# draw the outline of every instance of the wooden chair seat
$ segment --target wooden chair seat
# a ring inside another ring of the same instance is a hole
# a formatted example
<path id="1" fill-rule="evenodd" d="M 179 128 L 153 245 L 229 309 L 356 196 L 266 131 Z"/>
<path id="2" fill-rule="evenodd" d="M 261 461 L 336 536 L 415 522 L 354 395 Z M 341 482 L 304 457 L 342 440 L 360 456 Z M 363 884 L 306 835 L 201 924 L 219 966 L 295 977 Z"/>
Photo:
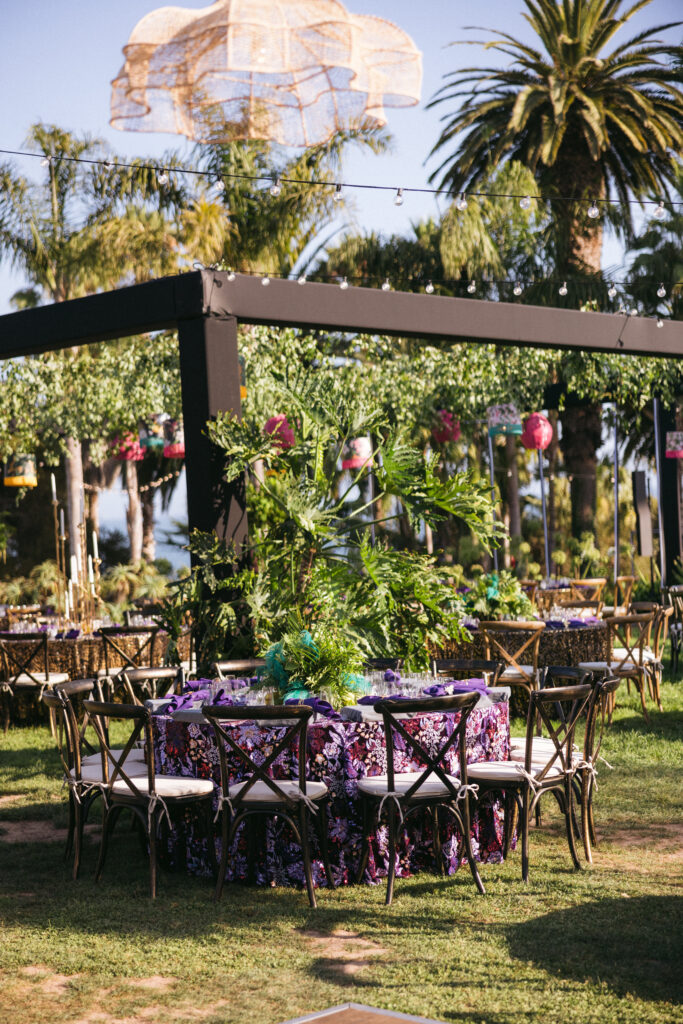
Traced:
<path id="1" fill-rule="evenodd" d="M 280 792 L 276 793 L 264 782 L 255 782 L 243 797 L 243 803 L 265 804 L 276 803 L 286 804 L 287 800 L 300 801 L 303 796 L 298 780 L 278 780 L 277 786 Z M 324 783 L 307 780 L 305 796 L 309 799 L 320 800 L 328 796 L 328 788 Z M 232 800 L 240 796 L 248 783 L 240 782 L 230 786 L 228 792 L 229 798 Z"/>
<path id="2" fill-rule="evenodd" d="M 154 775 L 150 787 L 150 781 L 147 776 L 146 766 L 142 777 L 138 777 L 139 766 L 133 763 L 126 772 L 131 778 L 135 778 L 135 787 L 141 794 L 148 795 L 152 791 L 165 800 L 166 799 L 213 796 L 214 784 L 211 779 L 196 779 L 183 776 L 176 776 Z M 135 796 L 125 779 L 117 779 L 111 783 L 111 793 L 117 796 Z M 126 759 L 127 766 L 131 763 Z"/>
<path id="3" fill-rule="evenodd" d="M 51 672 L 48 674 L 40 672 L 23 673 L 23 672 L 15 676 L 11 684 L 16 687 L 28 687 L 51 688 L 58 684 L 61 684 L 69 681 L 70 677 L 68 673 L 63 673 Z"/>

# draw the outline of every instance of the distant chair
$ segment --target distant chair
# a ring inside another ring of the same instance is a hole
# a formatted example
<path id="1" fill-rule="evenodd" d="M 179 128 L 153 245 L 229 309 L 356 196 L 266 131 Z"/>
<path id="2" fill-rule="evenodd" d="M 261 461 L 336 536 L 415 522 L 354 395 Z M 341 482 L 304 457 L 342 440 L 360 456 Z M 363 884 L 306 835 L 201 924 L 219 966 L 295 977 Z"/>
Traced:
<path id="1" fill-rule="evenodd" d="M 597 600 L 601 600 L 603 592 L 607 584 L 607 579 L 604 577 L 573 579 L 570 584 L 572 595 L 575 599 Z"/>
<path id="2" fill-rule="evenodd" d="M 528 695 L 538 688 L 538 659 L 541 635 L 545 628 L 545 623 L 534 620 L 526 622 L 480 621 L 479 627 L 484 637 L 485 655 L 487 660 L 500 660 L 505 666 L 497 681 L 498 685 L 507 685 L 524 689 Z"/>
<path id="3" fill-rule="evenodd" d="M 645 683 L 648 677 L 647 656 L 656 613 L 651 613 L 609 617 L 605 619 L 609 632 L 610 661 L 580 662 L 578 667 L 598 677 L 613 677 L 634 681 L 640 697 L 644 718 L 649 725 L 649 717 L 645 700 Z M 608 709 L 611 721 L 612 704 Z"/>
<path id="4" fill-rule="evenodd" d="M 126 668 L 121 671 L 118 678 L 132 704 L 143 704 L 145 699 L 153 699 L 166 695 L 169 691 L 179 693 L 184 682 L 184 673 L 182 667 L 142 667 L 134 669 Z"/>
<path id="5" fill-rule="evenodd" d="M 0 691 L 3 697 L 4 713 L 4 733 L 9 729 L 11 700 L 21 692 L 27 693 L 33 691 L 40 699 L 45 691 L 52 688 L 57 684 L 67 682 L 70 678 L 68 673 L 51 672 L 49 666 L 48 638 L 47 633 L 30 632 L 6 634 L 0 639 L 0 657 L 2 664 L 2 677 L 0 681 Z M 54 720 L 51 714 L 51 725 L 54 734 Z"/>
<path id="6" fill-rule="evenodd" d="M 431 670 L 434 677 L 448 677 L 454 679 L 477 678 L 483 677 L 489 686 L 497 685 L 504 666 L 501 661 L 478 659 L 432 658 L 431 663 Z"/>
<path id="7" fill-rule="evenodd" d="M 221 680 L 249 673 L 249 675 L 256 674 L 261 669 L 265 668 L 266 664 L 265 659 L 257 658 L 249 659 L 237 659 L 216 661 L 212 667 L 212 671 L 214 678 Z"/>
<path id="8" fill-rule="evenodd" d="M 403 662 L 403 658 L 395 658 L 388 657 L 384 658 L 369 658 L 364 661 L 363 667 L 370 671 L 383 671 L 390 670 L 396 672 L 402 668 Z"/>
<path id="9" fill-rule="evenodd" d="M 538 581 L 530 579 L 521 579 L 519 582 L 522 590 L 531 602 L 535 604 L 536 598 L 536 594 L 538 587 Z"/>
<path id="10" fill-rule="evenodd" d="M 570 610 L 574 610 L 578 613 L 591 613 L 594 617 L 599 618 L 604 612 L 603 604 L 602 600 L 580 599 L 572 597 L 568 591 L 566 596 L 557 600 L 556 604 L 560 607 Z M 578 614 L 577 617 L 582 617 Z"/>

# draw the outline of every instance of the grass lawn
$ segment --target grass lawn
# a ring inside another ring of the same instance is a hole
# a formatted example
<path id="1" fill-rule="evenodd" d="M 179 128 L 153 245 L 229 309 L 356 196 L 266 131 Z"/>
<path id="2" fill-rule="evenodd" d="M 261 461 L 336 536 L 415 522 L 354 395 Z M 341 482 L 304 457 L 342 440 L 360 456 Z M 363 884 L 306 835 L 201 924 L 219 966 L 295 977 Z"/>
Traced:
<path id="1" fill-rule="evenodd" d="M 512 854 L 504 865 L 483 865 L 487 896 L 478 896 L 467 869 L 448 879 L 425 874 L 397 882 L 394 904 L 384 908 L 384 886 L 320 891 L 318 911 L 310 911 L 304 891 L 227 886 L 221 904 L 213 904 L 209 882 L 162 872 L 156 904 L 147 898 L 147 866 L 135 835 L 123 828 L 115 833 L 102 884 L 93 885 L 98 826 L 86 842 L 81 880 L 74 884 L 62 857 L 67 800 L 48 728 L 15 729 L 0 739 L 0 1020 L 28 1024 L 130 1024 L 134 1021 L 270 1024 L 350 1000 L 446 1021 L 494 1024 L 626 1024 L 683 1021 L 680 999 L 683 986 L 682 846 L 683 683 L 663 687 L 664 714 L 653 711 L 651 728 L 645 725 L 634 698 L 623 691 L 602 751 L 615 770 L 600 766 L 596 811 L 599 839 L 592 867 L 574 873 L 553 800 L 546 803 L 542 830 L 532 829 L 529 885 L 522 884 L 519 853 Z"/>

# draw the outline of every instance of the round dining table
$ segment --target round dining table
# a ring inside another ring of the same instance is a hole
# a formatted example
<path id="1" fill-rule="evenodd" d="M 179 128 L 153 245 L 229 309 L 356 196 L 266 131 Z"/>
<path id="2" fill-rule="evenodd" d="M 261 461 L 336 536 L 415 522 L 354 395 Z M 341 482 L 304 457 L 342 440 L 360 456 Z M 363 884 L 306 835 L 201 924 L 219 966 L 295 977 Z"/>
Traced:
<path id="1" fill-rule="evenodd" d="M 328 809 L 328 842 L 335 885 L 355 882 L 361 849 L 362 821 L 358 782 L 363 776 L 386 774 L 386 747 L 382 720 L 370 710 L 358 721 L 318 717 L 308 729 L 307 778 L 326 783 L 330 794 Z M 160 773 L 212 779 L 216 786 L 216 808 L 220 780 L 219 757 L 213 730 L 198 711 L 194 716 L 178 712 L 174 715 L 161 713 L 153 716 L 155 770 Z M 284 885 L 304 885 L 301 851 L 285 821 L 269 819 L 255 848 L 255 857 L 248 856 L 248 843 L 244 824 L 238 829 L 228 861 L 228 880 Z M 482 699 L 472 712 L 467 725 L 467 762 L 506 760 L 509 756 L 509 705 L 506 691 Z M 408 817 L 399 842 L 397 876 L 405 877 L 421 870 L 434 870 L 434 850 L 431 815 L 421 811 Z M 501 862 L 503 855 L 503 824 L 501 807 L 493 798 L 472 801 L 472 845 L 477 860 Z M 168 844 L 169 863 L 195 874 L 210 873 L 207 840 L 188 813 L 182 823 L 173 825 Z M 275 726 L 245 721 L 227 724 L 237 742 L 253 757 L 265 759 L 283 730 Z M 457 713 L 413 715 L 406 724 L 426 750 L 436 750 L 457 725 Z M 449 814 L 441 813 L 441 862 L 436 869 L 452 874 L 461 862 L 460 844 Z M 370 856 L 364 881 L 377 884 L 387 873 L 387 827 L 381 823 L 372 837 Z M 325 885 L 325 876 L 314 828 L 311 837 L 314 884 Z M 275 774 L 282 778 L 296 775 L 296 756 L 292 750 L 290 763 L 275 762 Z M 404 752 L 397 751 L 396 771 L 414 771 L 422 767 Z M 457 745 L 447 755 L 447 769 L 452 773 L 457 770 Z M 243 765 L 235 759 L 230 783 L 242 780 Z M 218 832 L 213 837 L 220 857 Z"/>
<path id="2" fill-rule="evenodd" d="M 573 624 L 561 622 L 546 623 L 540 637 L 538 664 L 539 668 L 551 666 L 577 666 L 581 662 L 608 661 L 609 646 L 607 625 L 601 621 L 585 621 L 574 620 Z M 483 634 L 474 626 L 467 626 L 472 639 L 447 642 L 437 650 L 431 651 L 434 657 L 461 659 L 485 658 L 485 647 Z M 512 653 L 531 636 L 530 632 L 520 631 L 506 635 L 498 634 L 498 640 L 505 649 Z"/>

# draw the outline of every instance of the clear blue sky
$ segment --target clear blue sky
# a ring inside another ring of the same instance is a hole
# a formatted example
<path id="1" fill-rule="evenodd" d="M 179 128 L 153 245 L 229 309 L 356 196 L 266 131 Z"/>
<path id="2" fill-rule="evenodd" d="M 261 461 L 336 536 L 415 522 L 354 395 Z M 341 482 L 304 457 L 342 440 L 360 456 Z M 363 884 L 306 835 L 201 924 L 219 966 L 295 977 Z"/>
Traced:
<path id="1" fill-rule="evenodd" d="M 102 137 L 120 154 L 156 156 L 172 146 L 187 151 L 187 145 L 180 136 L 115 131 L 109 127 L 110 82 L 122 64 L 122 48 L 138 20 L 162 3 L 145 0 L 2 0 L 0 43 L 0 148 L 20 149 L 30 124 L 41 119 L 72 131 Z M 428 111 L 423 108 L 439 87 L 446 72 L 470 63 L 489 62 L 490 56 L 471 46 L 448 46 L 450 42 L 482 37 L 482 33 L 465 32 L 465 27 L 472 24 L 507 31 L 520 38 L 530 38 L 519 0 L 491 0 L 477 4 L 454 0 L 347 0 L 346 5 L 353 13 L 372 14 L 392 20 L 409 33 L 423 53 L 424 75 L 421 105 L 403 110 L 389 110 L 389 128 L 394 138 L 393 151 L 380 157 L 357 154 L 348 159 L 344 175 L 347 181 L 424 187 L 430 169 L 424 162 L 439 133 L 440 110 Z M 402 208 L 395 208 L 390 197 L 371 192 L 358 194 L 358 223 L 364 229 L 386 233 L 408 231 L 411 220 L 437 213 L 433 197 L 409 196 Z M 623 30 L 623 37 L 645 27 L 683 17 L 682 0 L 655 0 Z M 24 283 L 21 276 L 0 265 L 0 313 L 8 311 L 10 294 Z M 18 161 L 24 174 L 36 173 L 34 161 Z M 619 258 L 618 249 L 609 245 L 605 259 L 612 264 Z M 186 0 L 182 7 L 199 9 L 208 5 L 201 0 Z"/>

